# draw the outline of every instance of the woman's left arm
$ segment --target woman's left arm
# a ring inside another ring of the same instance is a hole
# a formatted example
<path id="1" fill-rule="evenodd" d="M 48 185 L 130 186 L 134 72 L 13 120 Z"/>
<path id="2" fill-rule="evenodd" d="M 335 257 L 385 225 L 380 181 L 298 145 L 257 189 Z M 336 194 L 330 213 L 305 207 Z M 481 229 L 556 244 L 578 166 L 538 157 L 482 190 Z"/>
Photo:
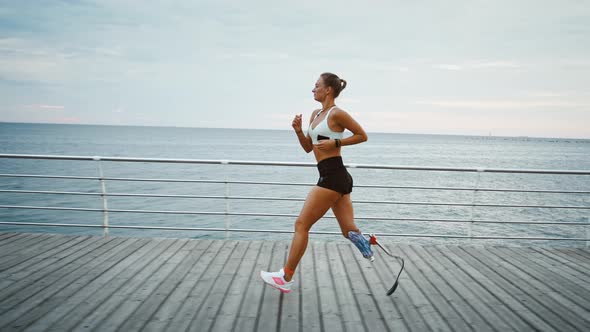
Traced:
<path id="1" fill-rule="evenodd" d="M 339 110 L 333 114 L 335 122 L 344 129 L 347 129 L 353 133 L 353 135 L 349 137 L 345 138 L 341 140 L 341 146 L 358 144 L 367 141 L 368 139 L 367 135 L 364 130 L 359 123 L 354 120 L 348 113 L 342 110 Z"/>

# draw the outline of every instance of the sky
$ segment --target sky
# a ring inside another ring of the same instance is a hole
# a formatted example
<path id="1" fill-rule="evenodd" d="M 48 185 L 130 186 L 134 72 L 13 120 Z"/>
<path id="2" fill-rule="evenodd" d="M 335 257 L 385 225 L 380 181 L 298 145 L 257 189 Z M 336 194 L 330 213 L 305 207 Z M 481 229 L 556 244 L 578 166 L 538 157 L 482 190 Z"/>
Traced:
<path id="1" fill-rule="evenodd" d="M 349 83 L 336 102 L 369 132 L 590 138 L 590 1 L 558 0 L 426 0 L 404 1 L 391 0 L 241 1 L 218 0 L 204 1 L 101 0 L 94 1 L 0 0 L 0 122 L 19 122 L 266 129 L 291 130 L 292 117 L 301 113 L 306 124 L 312 111 L 322 106 L 313 100 L 312 89 L 321 72 L 334 72 Z"/>

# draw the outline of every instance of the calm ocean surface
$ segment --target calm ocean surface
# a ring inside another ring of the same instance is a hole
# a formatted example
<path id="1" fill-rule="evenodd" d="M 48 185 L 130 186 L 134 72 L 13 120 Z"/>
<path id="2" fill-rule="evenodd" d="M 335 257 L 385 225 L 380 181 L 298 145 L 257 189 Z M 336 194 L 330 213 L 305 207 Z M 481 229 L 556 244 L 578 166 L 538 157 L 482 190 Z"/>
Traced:
<path id="1" fill-rule="evenodd" d="M 314 163 L 313 155 L 304 153 L 292 131 L 76 125 L 28 124 L 0 123 L 0 153 L 92 156 L 302 162 Z M 390 134 L 369 133 L 369 142 L 343 149 L 344 163 L 482 168 L 590 170 L 590 140 L 567 139 Z M 589 222 L 589 209 L 560 209 L 488 207 L 358 203 L 354 206 L 358 225 L 366 232 L 467 235 L 467 223 L 454 223 L 384 220 L 388 218 L 451 219 L 471 220 Z M 470 187 L 493 188 L 568 190 L 590 191 L 590 176 L 572 176 L 525 174 L 490 174 L 349 169 L 357 185 L 382 185 Z M 317 181 L 317 170 L 310 167 L 284 167 L 193 165 L 101 162 L 106 177 L 128 177 L 213 180 L 246 180 L 272 182 L 293 182 L 313 184 Z M 355 188 L 352 199 L 388 201 L 497 204 L 590 206 L 590 194 L 509 193 L 462 191 L 439 191 Z M 228 203 L 221 199 L 108 197 L 109 209 L 224 212 L 229 204 L 229 212 L 297 214 L 303 203 L 298 201 L 271 201 L 233 200 Z M 216 216 L 175 214 L 109 213 L 110 225 L 138 225 L 200 227 L 224 227 L 227 221 L 236 228 L 292 230 L 293 217 Z M 106 181 L 108 193 L 173 194 L 223 196 L 227 190 L 223 184 L 215 184 Z M 0 159 L 0 173 L 98 176 L 96 162 Z M 0 221 L 55 223 L 101 224 L 103 218 L 101 212 L 58 211 L 0 208 Z M 589 226 L 473 224 L 473 235 L 545 236 L 556 237 L 585 237 Z M 0 193 L 0 205 L 102 208 L 102 200 L 97 196 Z M 40 190 L 100 192 L 99 182 L 92 180 L 65 180 L 0 177 L 0 190 Z M 235 184 L 229 186 L 229 195 L 297 198 L 304 199 L 310 186 L 251 186 Z M 226 237 L 224 232 L 143 230 L 110 229 L 110 235 L 153 237 Z M 2 231 L 42 231 L 75 234 L 103 234 L 101 229 L 9 226 L 0 225 Z M 290 234 L 236 233 L 228 235 L 235 239 L 288 239 Z M 334 219 L 324 217 L 312 230 L 340 231 Z M 395 237 L 395 241 L 431 243 L 467 241 L 452 240 L 404 238 Z M 331 236 L 312 235 L 314 239 L 339 239 Z M 521 241 L 522 244 L 546 244 L 539 241 Z M 362 217 L 384 218 L 379 220 L 367 220 Z M 584 245 L 580 242 L 568 245 Z"/>

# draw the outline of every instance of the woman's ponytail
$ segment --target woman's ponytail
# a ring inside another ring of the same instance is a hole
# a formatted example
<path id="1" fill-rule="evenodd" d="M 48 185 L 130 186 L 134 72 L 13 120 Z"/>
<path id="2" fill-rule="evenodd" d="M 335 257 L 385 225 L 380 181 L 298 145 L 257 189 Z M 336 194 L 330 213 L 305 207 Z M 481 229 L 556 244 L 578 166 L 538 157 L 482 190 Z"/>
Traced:
<path id="1" fill-rule="evenodd" d="M 341 79 L 336 75 L 332 73 L 326 72 L 320 75 L 320 76 L 323 80 L 325 85 L 332 88 L 334 92 L 334 98 L 338 97 L 341 91 L 347 86 L 347 82 L 345 80 Z"/>

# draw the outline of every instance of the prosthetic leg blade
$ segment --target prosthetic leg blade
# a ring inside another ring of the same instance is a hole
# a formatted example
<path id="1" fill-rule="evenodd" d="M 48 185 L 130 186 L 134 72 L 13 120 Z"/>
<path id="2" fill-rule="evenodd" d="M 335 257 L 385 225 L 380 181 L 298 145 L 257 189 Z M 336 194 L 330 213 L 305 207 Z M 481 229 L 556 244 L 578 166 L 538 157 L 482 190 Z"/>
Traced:
<path id="1" fill-rule="evenodd" d="M 404 268 L 405 262 L 403 258 L 392 254 L 378 242 L 375 235 L 371 233 L 370 238 L 370 244 L 379 246 L 382 250 L 384 252 L 389 256 L 395 258 L 396 260 L 401 261 L 401 267 L 397 275 L 394 283 L 392 287 L 387 291 L 386 295 L 389 296 L 393 294 L 397 288 L 399 284 L 399 278 Z"/>
<path id="2" fill-rule="evenodd" d="M 387 296 L 389 296 L 393 294 L 397 288 L 399 284 L 399 283 L 400 282 L 396 281 L 391 289 L 387 292 Z"/>

